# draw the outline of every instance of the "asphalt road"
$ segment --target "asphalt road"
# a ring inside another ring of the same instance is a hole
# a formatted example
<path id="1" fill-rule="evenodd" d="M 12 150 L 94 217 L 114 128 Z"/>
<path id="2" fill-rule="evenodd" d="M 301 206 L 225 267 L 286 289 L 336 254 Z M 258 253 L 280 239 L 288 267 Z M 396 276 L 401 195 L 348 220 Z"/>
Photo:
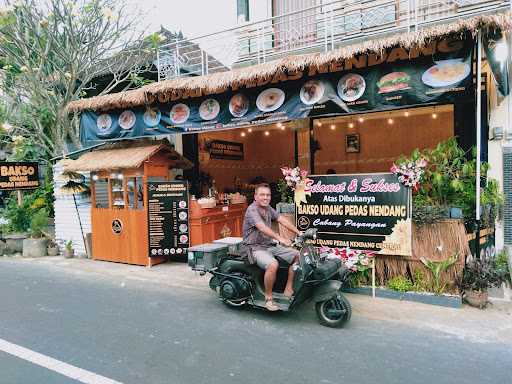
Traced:
<path id="1" fill-rule="evenodd" d="M 509 383 L 511 379 L 512 349 L 510 345 L 495 343 L 477 343 L 432 330 L 410 327 L 390 321 L 377 321 L 354 315 L 348 326 L 342 329 L 331 329 L 318 325 L 312 304 L 292 313 L 269 313 L 259 310 L 234 310 L 226 307 L 215 298 L 213 292 L 175 287 L 171 288 L 140 281 L 123 281 L 96 274 L 69 274 L 48 265 L 18 263 L 3 259 L 0 263 L 0 338 L 69 364 L 126 384 L 275 383 L 447 383 L 451 384 L 476 383 Z M 77 381 L 0 351 L 0 384 L 63 383 L 77 383 Z"/>

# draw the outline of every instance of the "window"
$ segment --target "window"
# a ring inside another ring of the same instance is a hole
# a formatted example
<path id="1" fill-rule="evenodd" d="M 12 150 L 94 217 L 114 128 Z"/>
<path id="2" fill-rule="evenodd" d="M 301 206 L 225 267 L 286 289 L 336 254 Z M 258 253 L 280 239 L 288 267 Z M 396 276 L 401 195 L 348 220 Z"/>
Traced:
<path id="1" fill-rule="evenodd" d="M 139 209 L 139 210 L 144 208 L 143 189 L 143 177 L 131 177 L 127 179 L 128 206 L 129 208 L 134 209 Z"/>
<path id="2" fill-rule="evenodd" d="M 241 23 L 249 21 L 249 0 L 237 0 L 237 20 L 240 24 Z"/>
<path id="3" fill-rule="evenodd" d="M 109 207 L 108 200 L 108 179 L 106 178 L 100 178 L 94 182 L 95 186 L 95 207 L 98 208 L 107 208 Z"/>
<path id="4" fill-rule="evenodd" d="M 112 197 L 112 207 L 120 209 L 124 208 L 125 204 L 124 199 L 124 189 L 123 180 L 124 179 L 120 178 L 115 177 L 117 178 L 110 178 Z"/>

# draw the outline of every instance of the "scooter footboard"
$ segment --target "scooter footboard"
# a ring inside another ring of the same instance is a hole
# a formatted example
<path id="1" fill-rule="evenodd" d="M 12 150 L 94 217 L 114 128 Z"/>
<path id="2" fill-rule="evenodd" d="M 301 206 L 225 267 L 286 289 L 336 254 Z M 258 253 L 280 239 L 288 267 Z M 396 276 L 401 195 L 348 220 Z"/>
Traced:
<path id="1" fill-rule="evenodd" d="M 313 302 L 319 302 L 324 301 L 329 299 L 336 295 L 341 288 L 342 284 L 339 280 L 327 280 L 321 284 L 316 287 L 313 295 Z"/>

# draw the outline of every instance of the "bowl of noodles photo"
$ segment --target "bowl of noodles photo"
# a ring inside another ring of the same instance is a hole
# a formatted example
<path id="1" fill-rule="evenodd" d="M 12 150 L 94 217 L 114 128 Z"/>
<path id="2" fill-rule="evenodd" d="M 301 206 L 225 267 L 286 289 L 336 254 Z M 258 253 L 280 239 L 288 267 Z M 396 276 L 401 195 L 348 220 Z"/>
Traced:
<path id="1" fill-rule="evenodd" d="M 112 119 L 109 114 L 101 114 L 97 119 L 96 123 L 99 132 L 103 133 L 109 130 L 112 124 Z"/>
<path id="2" fill-rule="evenodd" d="M 148 108 L 145 112 L 143 116 L 143 120 L 147 127 L 154 127 L 158 125 L 160 121 L 161 117 L 161 112 L 156 108 Z"/>
<path id="3" fill-rule="evenodd" d="M 300 99 L 304 104 L 308 105 L 312 105 L 319 102 L 322 98 L 325 92 L 325 88 L 321 81 L 317 80 L 308 80 L 303 86 L 300 91 Z"/>
<path id="4" fill-rule="evenodd" d="M 131 129 L 134 125 L 136 121 L 136 116 L 134 112 L 130 110 L 124 110 L 119 117 L 118 121 L 121 128 L 125 130 Z"/>
<path id="5" fill-rule="evenodd" d="M 229 110 L 231 114 L 235 117 L 242 117 L 248 112 L 249 106 L 249 101 L 247 97 L 243 94 L 242 93 L 238 93 L 233 96 L 230 100 L 229 105 Z"/>
<path id="6" fill-rule="evenodd" d="M 285 92 L 278 88 L 270 88 L 261 92 L 258 96 L 256 101 L 256 105 L 259 110 L 263 112 L 271 112 L 276 110 L 282 106 L 284 102 L 285 98 Z"/>
<path id="7" fill-rule="evenodd" d="M 210 98 L 211 99 L 207 99 L 202 102 L 199 108 L 199 113 L 200 117 L 204 120 L 212 120 L 217 117 L 220 111 L 220 106 L 217 100 Z"/>
<path id="8" fill-rule="evenodd" d="M 190 110 L 188 106 L 182 103 L 178 103 L 180 104 L 176 104 L 171 108 L 170 115 L 170 119 L 173 124 L 181 124 L 185 122 L 186 122 L 189 117 L 190 113 Z"/>
<path id="9" fill-rule="evenodd" d="M 463 59 L 451 59 L 447 60 L 437 61 L 435 65 L 426 70 L 423 74 L 421 79 L 424 84 L 433 88 L 451 86 L 458 84 L 470 74 L 471 70 L 469 63 L 463 61 Z"/>

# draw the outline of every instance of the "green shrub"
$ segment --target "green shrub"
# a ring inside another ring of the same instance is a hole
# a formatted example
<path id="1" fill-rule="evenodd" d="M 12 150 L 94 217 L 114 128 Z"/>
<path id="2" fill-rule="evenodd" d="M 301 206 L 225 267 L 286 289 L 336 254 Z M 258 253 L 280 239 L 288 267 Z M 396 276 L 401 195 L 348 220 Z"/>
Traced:
<path id="1" fill-rule="evenodd" d="M 48 224 L 48 214 L 45 208 L 38 210 L 32 217 L 30 224 L 30 228 L 31 236 L 35 238 L 43 237 Z"/>
<path id="2" fill-rule="evenodd" d="M 498 272 L 502 277 L 504 281 L 506 281 L 510 284 L 512 284 L 510 271 L 509 268 L 509 258 L 506 251 L 502 250 L 501 252 L 497 254 L 495 262 L 496 264 L 496 268 Z"/>
<path id="3" fill-rule="evenodd" d="M 424 272 L 421 269 L 417 268 L 413 270 L 413 290 L 419 292 L 428 291 L 428 284 L 426 280 Z"/>
<path id="4" fill-rule="evenodd" d="M 410 279 L 407 278 L 403 276 L 396 276 L 389 280 L 387 284 L 387 287 L 393 290 L 400 292 L 404 292 L 411 291 L 413 288 L 413 284 Z"/>

